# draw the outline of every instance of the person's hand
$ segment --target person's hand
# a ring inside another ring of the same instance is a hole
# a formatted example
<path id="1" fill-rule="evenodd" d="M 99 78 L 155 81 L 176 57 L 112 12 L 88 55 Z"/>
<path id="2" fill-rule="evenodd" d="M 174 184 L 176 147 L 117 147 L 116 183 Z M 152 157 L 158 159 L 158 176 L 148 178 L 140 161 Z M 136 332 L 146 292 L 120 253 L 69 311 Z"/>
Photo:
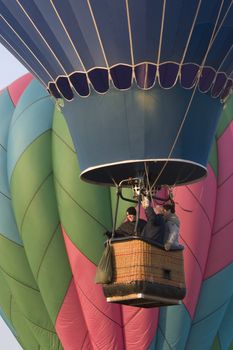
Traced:
<path id="1" fill-rule="evenodd" d="M 141 202 L 143 208 L 146 209 L 148 206 L 149 208 L 149 199 L 147 197 L 143 197 L 143 200 Z"/>
<path id="2" fill-rule="evenodd" d="M 157 205 L 154 210 L 155 210 L 155 213 L 158 214 L 163 214 L 163 207 L 159 205 Z"/>

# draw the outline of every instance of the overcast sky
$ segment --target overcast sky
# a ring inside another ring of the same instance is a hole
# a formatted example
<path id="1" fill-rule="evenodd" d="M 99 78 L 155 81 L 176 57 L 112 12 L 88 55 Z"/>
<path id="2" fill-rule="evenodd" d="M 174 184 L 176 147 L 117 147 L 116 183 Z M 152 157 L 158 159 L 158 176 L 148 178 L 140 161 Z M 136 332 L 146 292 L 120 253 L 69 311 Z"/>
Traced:
<path id="1" fill-rule="evenodd" d="M 5 87 L 9 85 L 12 82 L 23 75 L 27 72 L 26 68 L 25 68 L 18 62 L 16 58 L 12 55 L 0 44 L 0 90 Z"/>
<path id="2" fill-rule="evenodd" d="M 0 44 L 0 90 L 7 86 L 15 80 L 25 74 L 28 71 Z M 20 350 L 22 349 L 19 345 L 15 338 L 10 331 L 3 321 L 0 315 L 0 350 Z"/>

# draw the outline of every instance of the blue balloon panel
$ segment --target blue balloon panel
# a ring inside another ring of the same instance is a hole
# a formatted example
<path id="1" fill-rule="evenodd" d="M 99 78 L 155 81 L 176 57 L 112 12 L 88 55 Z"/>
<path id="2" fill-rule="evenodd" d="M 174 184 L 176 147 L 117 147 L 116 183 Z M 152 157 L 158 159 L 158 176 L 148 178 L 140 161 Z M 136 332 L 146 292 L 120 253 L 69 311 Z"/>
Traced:
<path id="1" fill-rule="evenodd" d="M 154 181 L 161 171 L 157 184 L 180 184 L 190 182 L 206 175 L 206 166 L 214 132 L 222 107 L 218 100 L 198 91 L 185 90 L 178 84 L 175 88 L 167 90 L 162 89 L 158 86 L 146 91 L 140 90 L 136 87 L 126 91 L 118 91 L 113 88 L 103 96 L 93 92 L 87 100 L 76 95 L 72 102 L 65 102 L 63 110 L 66 119 L 77 151 L 80 167 L 82 172 L 81 177 L 86 180 L 101 183 L 113 184 L 129 177 L 140 176 L 145 173 L 145 167 L 149 168 L 150 182 Z"/>

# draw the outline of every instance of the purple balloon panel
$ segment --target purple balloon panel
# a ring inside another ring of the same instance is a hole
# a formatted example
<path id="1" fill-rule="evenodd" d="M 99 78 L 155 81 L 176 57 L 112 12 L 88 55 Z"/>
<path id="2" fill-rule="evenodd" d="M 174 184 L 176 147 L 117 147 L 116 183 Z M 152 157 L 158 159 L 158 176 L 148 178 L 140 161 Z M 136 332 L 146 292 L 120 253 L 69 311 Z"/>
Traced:
<path id="1" fill-rule="evenodd" d="M 131 87 L 132 81 L 132 68 L 131 66 L 123 65 L 119 65 L 112 67 L 110 70 L 111 77 L 113 81 L 113 83 L 117 89 L 128 89 Z"/>
<path id="2" fill-rule="evenodd" d="M 71 101 L 74 97 L 74 95 L 68 79 L 67 77 L 59 76 L 57 80 L 57 85 L 58 89 L 64 97 L 66 100 Z"/>
<path id="3" fill-rule="evenodd" d="M 70 80 L 75 90 L 79 95 L 84 97 L 89 95 L 90 91 L 89 86 L 87 79 L 87 77 L 85 73 L 80 73 L 76 72 L 70 75 Z"/>
<path id="4" fill-rule="evenodd" d="M 134 69 L 136 81 L 138 86 L 143 89 L 148 89 L 152 87 L 155 81 L 156 77 L 156 73 L 157 69 L 156 65 L 146 63 L 142 63 L 144 64 L 137 65 Z"/>
<path id="5" fill-rule="evenodd" d="M 207 92 L 210 88 L 214 80 L 216 73 L 216 71 L 210 67 L 204 67 L 202 71 L 201 76 L 199 82 L 199 88 L 201 92 Z"/>
<path id="6" fill-rule="evenodd" d="M 166 89 L 166 88 L 170 88 L 173 87 L 176 82 L 177 77 L 179 70 L 179 65 L 174 63 L 164 63 L 166 64 L 161 64 L 159 67 L 159 81 L 161 86 Z"/>
<path id="7" fill-rule="evenodd" d="M 109 83 L 108 70 L 106 69 L 101 68 L 97 68 L 88 72 L 88 76 L 95 90 L 100 93 L 104 93 L 108 91 L 109 87 Z"/>
<path id="8" fill-rule="evenodd" d="M 48 87 L 48 91 L 53 97 L 58 98 L 62 98 L 62 96 L 57 88 L 55 83 L 53 82 L 49 82 Z"/>
<path id="9" fill-rule="evenodd" d="M 228 80 L 225 86 L 223 91 L 222 91 L 220 96 L 222 100 L 226 99 L 230 93 L 233 88 L 233 80 L 229 79 Z"/>
<path id="10" fill-rule="evenodd" d="M 192 86 L 194 85 L 195 81 L 199 68 L 200 67 L 194 64 L 186 64 L 182 66 L 181 71 L 181 79 L 180 77 L 181 84 L 183 87 L 188 89 L 193 87 Z"/>
<path id="11" fill-rule="evenodd" d="M 217 75 L 212 89 L 211 92 L 212 97 L 218 97 L 222 91 L 225 86 L 227 78 L 225 74 L 223 73 L 218 73 Z"/>

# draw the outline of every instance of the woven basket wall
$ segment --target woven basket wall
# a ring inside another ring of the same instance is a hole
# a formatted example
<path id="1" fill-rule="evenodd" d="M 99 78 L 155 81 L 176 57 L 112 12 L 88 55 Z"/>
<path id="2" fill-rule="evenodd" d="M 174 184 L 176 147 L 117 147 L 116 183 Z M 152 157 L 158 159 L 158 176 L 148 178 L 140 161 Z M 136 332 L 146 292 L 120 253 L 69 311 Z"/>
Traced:
<path id="1" fill-rule="evenodd" d="M 185 283 L 183 265 L 183 250 L 171 251 L 167 251 L 160 249 L 141 240 L 132 240 L 130 241 L 118 242 L 112 244 L 114 276 L 112 284 L 130 283 L 134 281 L 140 281 L 155 282 L 161 284 L 182 288 L 185 287 Z"/>

